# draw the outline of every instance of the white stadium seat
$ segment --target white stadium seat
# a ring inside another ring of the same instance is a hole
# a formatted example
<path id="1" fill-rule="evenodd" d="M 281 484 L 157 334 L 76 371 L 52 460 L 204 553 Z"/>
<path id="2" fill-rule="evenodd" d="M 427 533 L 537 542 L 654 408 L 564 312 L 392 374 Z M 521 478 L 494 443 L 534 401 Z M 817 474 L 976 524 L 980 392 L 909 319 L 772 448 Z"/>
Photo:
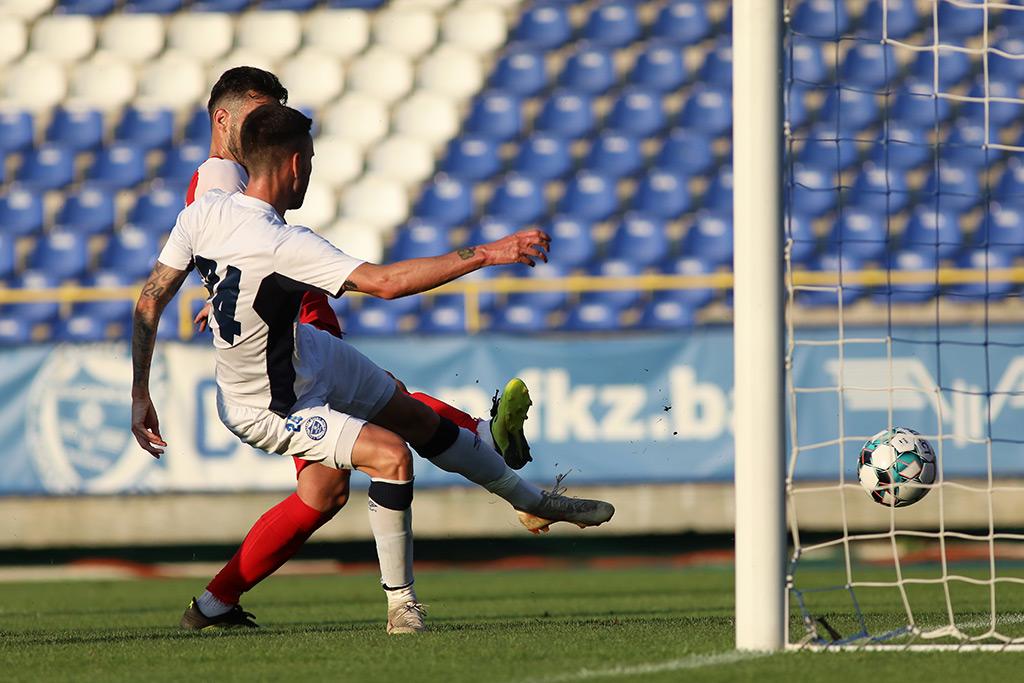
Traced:
<path id="1" fill-rule="evenodd" d="M 66 75 L 61 65 L 43 56 L 30 52 L 20 61 L 12 65 L 6 70 L 4 91 L 5 103 L 20 108 L 37 111 L 51 108 L 59 103 L 66 94 L 67 86 Z"/>
<path id="2" fill-rule="evenodd" d="M 42 17 L 34 24 L 31 36 L 31 48 L 33 52 L 66 63 L 78 62 L 95 50 L 96 39 L 94 22 L 91 17 L 80 15 L 51 15 Z"/>
<path id="3" fill-rule="evenodd" d="M 338 59 L 315 49 L 304 49 L 284 63 L 278 75 L 289 91 L 289 103 L 296 106 L 320 107 L 336 98 L 340 93 L 344 83 L 342 67 Z"/>
<path id="4" fill-rule="evenodd" d="M 418 70 L 418 82 L 421 87 L 461 100 L 472 96 L 479 92 L 483 84 L 484 76 L 480 58 L 474 53 L 456 46 L 442 43 L 434 52 L 421 61 Z"/>
<path id="5" fill-rule="evenodd" d="M 74 67 L 71 78 L 71 99 L 69 103 L 108 111 L 121 108 L 135 95 L 137 86 L 135 71 L 129 64 L 113 55 L 101 51 L 93 55 L 89 60 Z"/>
<path id="6" fill-rule="evenodd" d="M 313 161 L 315 177 L 324 181 L 336 188 L 342 187 L 361 175 L 363 168 L 363 155 L 360 147 L 354 142 L 339 136 L 321 136 L 314 141 L 315 156 Z"/>
<path id="7" fill-rule="evenodd" d="M 368 13 L 361 10 L 325 10 L 309 12 L 305 19 L 305 38 L 307 46 L 316 48 L 342 59 L 348 59 L 363 51 L 368 43 L 370 31 Z"/>
<path id="8" fill-rule="evenodd" d="M 341 219 L 323 231 L 322 235 L 345 253 L 361 260 L 373 263 L 381 263 L 384 255 L 384 245 L 383 234 L 375 228 L 349 219 Z"/>
<path id="9" fill-rule="evenodd" d="M 497 7 L 503 10 L 509 11 L 514 10 L 521 4 L 521 0 L 462 0 L 461 5 L 465 7 L 486 6 L 490 6 Z"/>
<path id="10" fill-rule="evenodd" d="M 288 223 L 307 227 L 317 232 L 328 226 L 335 218 L 338 206 L 336 197 L 333 190 L 329 185 L 314 178 L 310 182 L 301 208 L 288 211 L 287 216 Z"/>
<path id="11" fill-rule="evenodd" d="M 286 11 L 255 11 L 242 14 L 238 22 L 236 36 L 239 47 L 248 49 L 276 60 L 281 59 L 293 53 L 298 47 L 302 38 L 301 22 L 298 13 Z"/>
<path id="12" fill-rule="evenodd" d="M 380 230 L 388 230 L 403 222 L 408 216 L 408 197 L 401 183 L 371 173 L 344 189 L 341 204 L 341 214 L 346 217 Z"/>
<path id="13" fill-rule="evenodd" d="M 205 100 L 207 95 L 206 78 L 200 63 L 188 55 L 174 51 L 167 51 L 159 58 L 145 65 L 141 73 L 137 101 L 139 105 L 169 108 L 180 110 L 189 109 L 201 100 Z"/>
<path id="14" fill-rule="evenodd" d="M 409 136 L 423 140 L 435 148 L 449 141 L 459 131 L 459 114 L 453 101 L 443 95 L 423 90 L 418 90 L 396 107 L 394 114 L 395 127 L 400 132 Z"/>
<path id="15" fill-rule="evenodd" d="M 170 48 L 175 49 L 207 62 L 220 58 L 230 50 L 234 42 L 233 23 L 230 15 L 223 13 L 187 12 L 174 15 L 168 27 L 168 44 Z"/>
<path id="16" fill-rule="evenodd" d="M 496 6 L 479 5 L 454 8 L 446 14 L 443 20 L 443 34 L 446 41 L 478 53 L 488 53 L 500 47 L 505 42 L 507 25 L 504 13 Z"/>
<path id="17" fill-rule="evenodd" d="M 436 43 L 438 30 L 436 16 L 427 9 L 388 9 L 378 13 L 374 19 L 373 30 L 375 41 L 384 46 L 412 57 L 417 57 L 427 51 Z"/>
<path id="18" fill-rule="evenodd" d="M 207 80 L 210 87 L 217 81 L 224 71 L 237 66 L 250 66 L 273 71 L 274 63 L 267 56 L 242 48 L 238 48 L 222 59 L 218 60 L 207 69 Z"/>
<path id="19" fill-rule="evenodd" d="M 101 25 L 99 38 L 100 48 L 129 62 L 138 64 L 154 58 L 163 50 L 165 39 L 164 22 L 160 16 L 153 14 L 111 14 Z"/>
<path id="20" fill-rule="evenodd" d="M 51 10 L 57 0 L 6 0 L 2 4 L 2 14 L 26 20 L 32 20 Z"/>
<path id="21" fill-rule="evenodd" d="M 0 66 L 7 64 L 15 60 L 23 54 L 27 45 L 27 33 L 25 25 L 21 20 L 15 17 L 0 17 Z"/>
<path id="22" fill-rule="evenodd" d="M 394 0 L 390 3 L 390 7 L 399 8 L 421 8 L 430 10 L 435 12 L 439 12 L 452 4 L 455 0 Z"/>
<path id="23" fill-rule="evenodd" d="M 399 99 L 409 91 L 413 83 L 413 71 L 409 59 L 400 53 L 375 45 L 353 62 L 349 72 L 350 83 L 353 89 L 369 94 L 389 104 Z"/>
<path id="24" fill-rule="evenodd" d="M 325 133 L 347 139 L 363 149 L 385 136 L 389 130 L 390 122 L 386 105 L 378 99 L 364 93 L 354 92 L 347 92 L 333 105 L 329 108 L 324 117 L 323 129 Z"/>
<path id="25" fill-rule="evenodd" d="M 375 174 L 398 181 L 408 186 L 421 182 L 430 176 L 434 169 L 434 158 L 430 145 L 422 140 L 402 135 L 396 135 L 389 138 L 376 147 L 369 156 L 369 170 Z"/>

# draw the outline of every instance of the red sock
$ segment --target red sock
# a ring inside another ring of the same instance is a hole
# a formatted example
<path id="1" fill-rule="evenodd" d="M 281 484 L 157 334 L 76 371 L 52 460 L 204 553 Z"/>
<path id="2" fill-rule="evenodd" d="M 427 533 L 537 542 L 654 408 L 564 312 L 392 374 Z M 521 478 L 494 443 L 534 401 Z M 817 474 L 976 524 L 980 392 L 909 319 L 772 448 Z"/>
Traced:
<path id="1" fill-rule="evenodd" d="M 322 513 L 304 503 L 297 494 L 292 494 L 262 515 L 253 526 L 234 556 L 207 586 L 207 590 L 223 603 L 237 604 L 242 593 L 246 592 L 280 567 L 293 556 L 313 532 L 333 517 L 333 513 Z"/>
<path id="2" fill-rule="evenodd" d="M 437 414 L 450 420 L 460 427 L 465 428 L 477 434 L 478 426 L 478 420 L 470 415 L 434 397 L 418 392 L 410 394 L 411 397 L 433 409 Z"/>

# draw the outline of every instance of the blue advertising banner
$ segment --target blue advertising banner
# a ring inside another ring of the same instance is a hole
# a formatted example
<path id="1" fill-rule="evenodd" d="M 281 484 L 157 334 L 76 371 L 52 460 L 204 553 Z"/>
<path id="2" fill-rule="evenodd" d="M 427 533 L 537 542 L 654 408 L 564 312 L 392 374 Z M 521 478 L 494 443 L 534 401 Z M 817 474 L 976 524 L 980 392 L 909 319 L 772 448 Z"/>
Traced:
<path id="1" fill-rule="evenodd" d="M 680 335 L 524 338 L 495 336 L 361 340 L 355 345 L 414 390 L 424 391 L 486 418 L 492 393 L 513 375 L 527 381 L 534 401 L 526 428 L 535 459 L 523 473 L 540 484 L 571 468 L 574 483 L 720 481 L 732 478 L 732 337 L 728 328 L 707 328 Z M 204 344 L 160 344 L 153 370 L 153 392 L 169 451 L 158 462 L 140 450 L 129 432 L 131 362 L 127 343 L 81 346 L 34 346 L 0 351 L 0 494 L 59 494 L 145 492 L 271 490 L 293 487 L 295 471 L 289 458 L 259 452 L 241 443 L 221 425 L 216 413 L 213 351 Z M 1024 407 L 1024 350 L 1008 342 L 1020 331 L 1015 327 L 984 330 L 966 327 L 942 329 L 943 343 L 936 343 L 933 330 L 904 329 L 888 340 L 880 329 L 846 330 L 847 344 L 832 344 L 836 330 L 800 330 L 791 376 L 797 391 L 788 408 L 796 407 L 796 477 L 835 481 L 841 471 L 852 478 L 859 441 L 893 423 L 915 428 L 933 438 L 947 476 L 985 476 L 990 452 L 996 474 L 1024 474 L 1022 411 Z M 417 486 L 435 486 L 465 483 L 417 458 Z"/>

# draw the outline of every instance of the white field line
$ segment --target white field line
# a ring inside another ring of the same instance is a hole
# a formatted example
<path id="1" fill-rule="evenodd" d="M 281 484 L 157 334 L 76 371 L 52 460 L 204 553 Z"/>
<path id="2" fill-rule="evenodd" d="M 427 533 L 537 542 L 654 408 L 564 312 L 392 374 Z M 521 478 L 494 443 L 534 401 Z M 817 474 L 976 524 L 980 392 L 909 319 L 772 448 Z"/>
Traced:
<path id="1" fill-rule="evenodd" d="M 707 654 L 697 654 L 682 658 L 664 661 L 633 665 L 623 665 L 599 669 L 581 669 L 574 672 L 537 678 L 525 679 L 520 683 L 565 683 L 606 678 L 613 678 L 698 669 L 707 667 L 728 665 L 769 656 L 774 653 L 764 652 L 752 652 L 730 651 L 721 653 Z"/>

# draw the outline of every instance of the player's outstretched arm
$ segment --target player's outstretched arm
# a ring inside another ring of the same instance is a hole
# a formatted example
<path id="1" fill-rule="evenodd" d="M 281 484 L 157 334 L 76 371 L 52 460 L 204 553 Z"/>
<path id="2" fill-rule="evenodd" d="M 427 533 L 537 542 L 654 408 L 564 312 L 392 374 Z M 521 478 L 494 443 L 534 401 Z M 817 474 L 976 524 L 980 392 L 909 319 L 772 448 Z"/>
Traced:
<path id="1" fill-rule="evenodd" d="M 149 393 L 150 368 L 156 341 L 156 333 L 162 311 L 178 290 L 186 277 L 187 271 L 174 269 L 158 261 L 141 291 L 133 317 L 132 351 L 133 365 L 132 403 L 132 432 L 141 447 L 158 459 L 167 445 L 160 435 L 158 418 Z"/>
<path id="2" fill-rule="evenodd" d="M 537 260 L 548 262 L 547 252 L 550 246 L 550 236 L 542 231 L 534 229 L 520 231 L 494 242 L 474 247 L 469 247 L 437 257 L 419 258 L 381 265 L 365 263 L 353 270 L 345 284 L 345 290 L 355 290 L 384 299 L 392 299 L 428 291 L 483 267 L 521 263 L 533 267 Z"/>

